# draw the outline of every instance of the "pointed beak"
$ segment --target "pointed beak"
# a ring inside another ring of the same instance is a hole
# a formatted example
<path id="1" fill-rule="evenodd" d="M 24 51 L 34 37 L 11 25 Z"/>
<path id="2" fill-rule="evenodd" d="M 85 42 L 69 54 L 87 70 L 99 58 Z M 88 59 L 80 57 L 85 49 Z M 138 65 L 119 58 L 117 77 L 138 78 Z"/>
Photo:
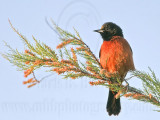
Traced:
<path id="1" fill-rule="evenodd" d="M 94 30 L 94 32 L 103 33 L 104 31 L 100 29 L 96 30 Z"/>

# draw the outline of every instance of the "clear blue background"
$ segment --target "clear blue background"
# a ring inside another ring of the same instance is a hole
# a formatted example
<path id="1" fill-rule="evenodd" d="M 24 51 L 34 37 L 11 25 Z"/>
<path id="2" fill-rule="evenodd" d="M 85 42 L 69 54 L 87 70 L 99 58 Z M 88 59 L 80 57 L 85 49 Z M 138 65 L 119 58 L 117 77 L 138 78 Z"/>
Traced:
<path id="1" fill-rule="evenodd" d="M 154 70 L 158 77 L 160 77 L 160 33 L 160 0 L 82 0 L 16 0 L 0 0 L 0 52 L 7 52 L 7 49 L 4 45 L 3 40 L 10 44 L 14 48 L 18 48 L 18 50 L 23 51 L 25 47 L 23 43 L 11 28 L 8 22 L 8 18 L 10 19 L 13 25 L 31 41 L 32 41 L 32 34 L 38 39 L 47 44 L 54 49 L 60 42 L 57 35 L 49 28 L 45 21 L 46 17 L 50 23 L 50 17 L 61 27 L 73 33 L 73 27 L 75 27 L 79 32 L 84 41 L 88 44 L 91 49 L 96 55 L 98 57 L 100 47 L 102 43 L 102 40 L 99 34 L 93 32 L 94 29 L 99 29 L 104 22 L 114 22 L 120 26 L 123 30 L 125 38 L 127 39 L 133 49 L 135 66 L 139 70 L 148 71 L 148 65 Z M 23 76 L 23 72 L 16 71 L 16 67 L 13 66 L 0 55 L 0 120 L 76 120 L 90 120 L 88 119 L 97 120 L 136 120 L 143 119 L 147 120 L 154 119 L 159 119 L 160 113 L 153 111 L 157 107 L 145 103 L 134 100 L 129 100 L 123 97 L 121 98 L 122 108 L 121 113 L 116 117 L 113 116 L 109 117 L 105 110 L 108 94 L 108 89 L 104 87 L 100 86 L 93 87 L 88 84 L 89 79 L 85 78 L 76 80 L 67 80 L 61 79 L 61 77 L 55 74 L 48 78 L 38 85 L 29 89 L 21 83 L 26 79 Z M 130 85 L 141 88 L 141 81 L 136 79 L 130 80 Z M 43 69 L 36 72 L 36 75 L 39 79 L 51 73 L 46 73 Z"/>

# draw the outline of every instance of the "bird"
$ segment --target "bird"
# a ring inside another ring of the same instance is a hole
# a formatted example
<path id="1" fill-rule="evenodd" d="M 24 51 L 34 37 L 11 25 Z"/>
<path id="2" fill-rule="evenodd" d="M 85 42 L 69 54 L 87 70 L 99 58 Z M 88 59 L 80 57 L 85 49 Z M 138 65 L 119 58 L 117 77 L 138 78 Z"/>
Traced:
<path id="1" fill-rule="evenodd" d="M 119 26 L 112 22 L 107 22 L 102 25 L 101 29 L 95 30 L 93 31 L 100 33 L 101 36 L 103 40 L 103 42 L 101 46 L 99 54 L 100 60 L 100 64 L 102 67 L 102 69 L 104 69 L 109 73 L 113 74 L 118 73 L 120 77 L 120 81 L 123 82 L 125 77 L 129 70 L 130 71 L 134 71 L 135 69 L 133 58 L 133 53 L 131 48 L 129 44 L 125 38 L 124 38 L 122 29 Z M 121 107 L 120 98 L 118 98 L 116 99 L 115 95 L 119 92 L 113 92 L 112 89 L 109 89 L 108 101 L 106 107 L 106 111 L 108 112 L 109 116 L 113 115 L 117 116 L 120 112 L 121 111 Z"/>

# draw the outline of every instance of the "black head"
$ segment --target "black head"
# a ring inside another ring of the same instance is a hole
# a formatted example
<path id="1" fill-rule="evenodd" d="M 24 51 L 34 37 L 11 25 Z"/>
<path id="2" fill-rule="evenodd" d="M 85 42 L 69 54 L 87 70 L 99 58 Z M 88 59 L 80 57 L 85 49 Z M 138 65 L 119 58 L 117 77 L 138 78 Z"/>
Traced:
<path id="1" fill-rule="evenodd" d="M 117 25 L 116 24 L 111 22 L 106 22 L 108 23 L 104 23 L 101 28 L 102 29 L 96 30 L 93 31 L 100 33 L 103 39 L 103 40 L 108 41 L 114 36 L 119 36 L 123 37 L 123 33 L 121 28 Z"/>

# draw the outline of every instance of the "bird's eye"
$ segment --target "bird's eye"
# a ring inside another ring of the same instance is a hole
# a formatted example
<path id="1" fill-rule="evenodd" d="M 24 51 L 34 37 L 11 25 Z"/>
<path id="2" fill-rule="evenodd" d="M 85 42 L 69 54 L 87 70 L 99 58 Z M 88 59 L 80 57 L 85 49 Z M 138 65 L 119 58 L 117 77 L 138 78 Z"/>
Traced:
<path id="1" fill-rule="evenodd" d="M 108 30 L 110 29 L 108 25 L 106 28 L 105 26 L 105 30 L 108 31 L 110 31 Z"/>

